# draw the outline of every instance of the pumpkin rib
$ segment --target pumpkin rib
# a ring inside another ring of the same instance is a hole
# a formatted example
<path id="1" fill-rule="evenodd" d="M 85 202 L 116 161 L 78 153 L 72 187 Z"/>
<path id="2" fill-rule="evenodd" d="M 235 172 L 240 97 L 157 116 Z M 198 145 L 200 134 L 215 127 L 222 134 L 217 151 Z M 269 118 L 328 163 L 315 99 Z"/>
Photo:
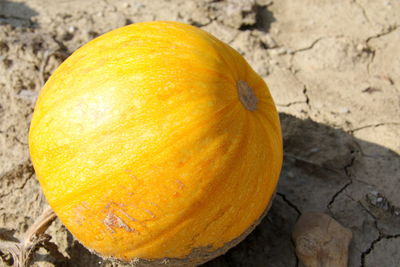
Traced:
<path id="1" fill-rule="evenodd" d="M 190 132 L 200 127 L 204 127 L 204 123 L 213 122 L 214 120 L 216 125 L 218 123 L 218 119 L 214 118 L 209 118 L 207 119 L 196 123 L 197 126 L 192 127 L 183 132 L 181 132 L 180 136 L 175 136 L 176 139 L 172 139 L 169 143 L 163 145 L 162 149 L 166 149 L 171 146 L 172 143 L 177 142 L 174 140 L 183 140 L 183 137 L 187 135 Z M 93 190 L 93 188 L 98 187 L 102 181 L 97 181 L 97 183 L 93 183 L 90 185 L 85 185 L 86 189 L 82 191 L 76 190 L 76 188 L 74 194 L 69 195 L 71 194 L 64 193 L 63 196 L 58 198 L 58 203 L 59 201 L 62 205 L 63 204 L 65 203 L 65 199 L 75 199 L 77 195 L 85 194 Z M 222 113 L 227 109 L 229 109 L 231 105 L 232 106 L 239 105 L 236 101 L 236 100 L 226 105 L 228 106 L 222 108 L 215 113 L 216 114 Z M 150 151 L 146 153 L 148 154 L 160 154 L 161 150 L 157 151 Z M 100 136 L 103 140 L 109 137 L 104 133 Z M 56 205 L 55 205 L 51 207 L 54 209 L 58 209 Z M 87 148 L 87 152 L 91 150 L 91 148 Z M 143 154 L 142 157 L 146 157 L 146 154 Z M 80 149 L 84 150 L 84 148 Z M 212 126 L 209 127 L 212 128 Z"/>
<path id="2" fill-rule="evenodd" d="M 253 135 L 246 134 L 243 136 L 247 137 L 245 138 L 246 142 L 243 144 L 242 142 L 239 146 L 238 144 L 238 148 L 244 148 L 250 144 L 254 141 L 252 137 Z M 252 130 L 256 124 L 256 120 L 255 122 L 253 119 L 248 119 L 247 121 L 248 123 L 246 128 L 248 132 L 252 132 L 251 128 Z M 243 158 L 253 158 L 248 156 L 247 154 L 239 153 L 237 154 L 238 160 L 241 160 Z M 260 172 L 259 175 L 254 176 L 259 178 L 256 180 L 260 181 L 261 177 L 265 178 L 265 175 L 260 175 L 261 171 L 261 169 L 256 170 Z M 258 188 L 260 183 L 261 182 L 257 182 L 257 185 L 254 186 L 254 188 Z M 257 215 L 256 217 L 258 218 L 262 213 L 262 211 L 260 211 Z M 250 194 L 247 196 L 251 198 L 255 196 L 253 194 Z M 251 150 L 242 149 L 245 151 L 247 151 L 248 154 Z M 251 116 L 253 114 L 246 114 L 247 116 Z M 245 201 L 241 202 L 243 203 L 247 202 Z M 225 230 L 229 230 L 229 226 L 228 228 Z"/>
<path id="3" fill-rule="evenodd" d="M 200 32 L 201 35 L 206 39 L 210 41 L 211 41 L 212 45 L 215 46 L 216 51 L 220 51 L 220 53 L 218 54 L 228 68 L 229 69 L 229 73 L 234 73 L 235 78 L 238 79 L 239 77 L 239 73 L 238 69 L 234 68 L 237 64 L 233 65 L 232 63 L 231 65 L 229 60 L 227 60 L 226 56 L 230 57 L 236 61 L 237 59 L 241 59 L 241 55 L 239 58 L 238 56 L 239 54 L 232 48 L 228 45 L 223 44 L 222 42 L 213 36 L 205 32 Z M 194 26 L 190 26 L 185 29 L 190 29 L 190 31 L 195 33 L 196 34 L 197 34 L 197 30 Z M 175 25 L 173 26 L 177 26 L 178 25 L 174 22 L 170 23 Z M 225 50 L 228 46 L 229 53 Z M 205 52 L 201 51 L 200 55 L 201 55 Z"/>
<path id="4" fill-rule="evenodd" d="M 260 114 L 257 114 L 253 117 L 255 117 L 255 120 L 253 122 L 254 127 L 254 131 L 260 131 L 264 132 L 264 138 L 269 140 L 264 143 L 270 148 L 266 151 L 272 151 L 272 147 L 271 142 L 275 139 L 273 135 L 268 128 L 266 128 L 267 123 L 265 123 L 265 119 L 264 121 L 261 116 L 256 116 Z M 270 122 L 267 118 L 268 124 L 269 126 L 270 124 Z"/>
<path id="5" fill-rule="evenodd" d="M 280 136 L 281 134 L 279 127 L 281 127 L 279 125 L 275 125 L 269 116 L 263 116 L 262 118 L 262 114 L 256 114 L 260 116 L 256 116 L 257 120 L 261 122 L 259 123 L 261 130 L 263 130 L 268 138 L 269 140 L 269 142 L 267 142 L 270 147 L 270 151 L 274 150 L 273 149 L 273 145 L 271 144 L 274 144 L 277 136 Z M 274 133 L 274 134 L 271 133 L 269 128 L 266 128 L 266 124 L 263 123 L 263 117 L 267 120 L 268 124 L 268 125 L 272 125 L 272 129 Z M 281 140 L 278 144 L 281 146 L 279 143 L 281 143 Z"/>
<path id="6" fill-rule="evenodd" d="M 222 51 L 222 54 L 218 54 L 225 65 L 230 70 L 229 73 L 232 73 L 232 65 L 229 60 L 227 60 L 223 49 L 224 44 L 220 41 L 214 37 L 208 34 L 201 33 L 205 39 L 210 40 L 216 51 Z M 193 46 L 187 45 L 182 42 L 178 42 L 174 41 L 169 41 L 175 46 L 180 45 L 192 53 L 197 50 L 200 57 L 204 57 L 210 50 L 206 49 L 205 51 L 204 49 L 200 51 L 197 46 Z M 165 25 L 173 26 L 174 30 L 182 31 L 180 27 L 173 22 L 166 21 Z M 235 50 L 231 48 L 228 57 L 230 56 L 236 59 L 240 58 Z M 153 38 L 158 40 L 159 39 L 165 41 L 157 34 L 152 34 L 154 35 L 146 36 L 149 39 Z M 189 32 L 193 32 L 192 25 L 182 30 L 185 34 L 187 29 L 191 31 Z M 238 77 L 239 71 L 235 69 L 234 73 L 236 73 L 235 77 Z M 193 27 L 196 31 L 194 32 L 197 33 L 197 29 Z M 164 47 L 169 49 L 171 47 Z"/>
<path id="7" fill-rule="evenodd" d="M 87 189 L 90 191 L 92 189 Z M 86 193 L 82 192 L 80 192 L 84 194 Z M 247 135 L 242 135 L 245 136 Z M 247 119 L 246 121 L 248 121 Z M 247 114 L 246 113 L 246 115 L 247 115 Z M 100 218 L 100 217 L 99 216 L 99 218 Z"/>
<path id="8" fill-rule="evenodd" d="M 94 128 L 93 133 L 95 130 Z"/>
<path id="9" fill-rule="evenodd" d="M 271 105 L 271 100 L 273 102 L 272 96 L 270 95 L 268 86 L 267 85 L 264 80 L 260 78 L 254 85 L 254 88 L 260 88 L 258 95 L 258 100 L 261 104 L 262 103 L 270 105 L 275 109 L 275 105 L 273 104 Z"/>
<path id="10" fill-rule="evenodd" d="M 246 141 L 245 143 L 248 144 L 250 142 L 250 138 L 249 140 L 248 135 L 242 135 L 242 141 L 237 145 L 237 149 L 243 148 L 243 142 Z M 240 160 L 241 156 L 244 156 L 239 153 L 234 153 L 236 156 L 237 160 L 234 161 Z M 250 128 L 248 127 L 244 127 L 244 129 Z M 247 119 L 245 120 L 243 121 L 250 121 Z M 249 123 L 245 124 L 248 125 L 248 124 Z M 222 181 L 221 182 L 222 184 Z"/>
<path id="11" fill-rule="evenodd" d="M 58 103 L 54 102 L 54 107 L 51 107 L 49 108 L 54 110 L 61 109 L 59 110 L 64 109 L 64 106 L 68 106 L 69 105 L 68 102 L 64 103 Z M 224 74 L 221 74 L 220 78 L 226 79 L 226 81 L 229 85 L 229 83 L 234 81 L 234 79 L 230 78 Z M 36 124 L 40 124 L 41 120 L 45 118 L 45 116 L 42 116 L 38 119 L 40 120 L 36 122 Z M 210 69 L 207 70 L 217 73 L 218 73 L 217 71 L 210 68 Z M 47 122 L 49 123 L 45 123 L 48 125 L 51 125 L 51 121 Z M 88 93 L 82 92 L 82 95 L 84 95 Z M 236 97 L 232 97 L 232 101 L 234 98 Z M 76 102 L 76 100 L 72 101 L 75 102 Z M 93 132 L 95 131 L 94 129 Z M 46 127 L 45 125 L 44 127 Z"/>
<path id="12" fill-rule="evenodd" d="M 280 125 L 279 123 L 275 123 L 276 119 L 268 114 L 262 114 L 262 112 L 260 112 L 260 113 L 255 116 L 259 118 L 258 119 L 262 121 L 263 119 L 261 118 L 264 118 L 268 123 L 269 126 L 270 124 L 272 128 L 271 128 L 274 132 L 276 137 L 281 135 Z M 264 127 L 265 132 L 269 133 L 268 132 L 269 128 L 265 128 L 264 124 L 262 124 Z"/>
<path id="13" fill-rule="evenodd" d="M 154 242 L 158 239 L 163 237 L 163 235 L 164 234 L 160 233 L 157 235 L 157 239 L 152 239 L 151 241 L 147 241 L 150 242 Z M 136 246 L 136 250 L 140 249 L 146 246 L 147 242 L 145 242 L 139 245 L 141 246 Z M 177 227 L 182 224 L 178 224 L 180 225 L 174 225 L 174 227 L 172 228 L 166 228 L 165 231 L 172 231 L 172 229 Z M 239 153 L 235 153 L 239 159 L 240 155 Z M 243 136 L 242 140 L 246 141 L 247 139 Z M 181 222 L 183 223 L 186 221 L 184 220 Z M 196 203 L 191 204 L 194 205 L 196 205 Z M 183 217 L 186 215 L 182 215 Z M 200 200 L 198 201 L 201 201 L 201 197 Z M 240 146 L 237 147 L 240 148 Z M 126 249 L 129 250 L 129 248 Z M 205 187 L 207 187 L 206 185 Z M 193 212 L 192 210 L 191 212 Z M 123 253 L 122 251 L 121 253 Z"/>
<path id="14" fill-rule="evenodd" d="M 209 51 L 202 51 L 193 47 L 188 47 L 186 53 L 180 52 L 184 55 L 174 55 L 175 58 L 179 57 L 184 65 L 186 62 L 187 70 L 193 74 L 199 73 L 199 71 L 193 71 L 195 66 L 198 65 L 196 68 L 198 70 L 206 70 L 212 72 L 225 79 L 229 82 L 236 80 L 232 77 L 226 74 L 230 72 L 220 71 L 225 69 L 227 62 L 221 58 L 220 66 L 212 66 L 210 67 L 203 63 L 209 59 L 213 58 L 212 54 L 208 54 Z M 199 61 L 194 61 L 193 58 L 185 58 L 186 54 L 198 56 Z M 172 56 L 174 54 L 168 50 L 161 55 L 164 59 L 167 53 L 171 53 Z M 144 62 L 152 60 L 148 58 L 144 58 L 140 60 Z M 133 60 L 130 64 L 137 64 L 137 60 Z M 119 58 L 112 58 L 117 62 L 119 61 Z M 120 58 L 124 58 L 125 56 L 121 54 Z M 188 67 L 190 64 L 190 68 Z"/>
<path id="15" fill-rule="evenodd" d="M 228 45 L 227 46 L 227 50 L 223 49 L 223 43 L 211 35 L 210 39 L 217 48 L 218 49 L 223 52 L 220 55 L 220 56 L 222 60 L 228 68 L 229 72 L 233 74 L 235 78 L 236 81 L 240 79 L 240 74 L 244 72 L 243 71 L 237 68 L 239 67 L 237 66 L 241 64 L 230 64 L 231 60 L 232 60 L 236 63 L 238 61 L 243 61 L 241 55 L 235 50 Z"/>
<path id="16" fill-rule="evenodd" d="M 187 217 L 186 221 L 185 219 L 179 220 L 181 222 L 178 224 L 176 224 L 171 227 L 168 228 L 166 227 L 165 231 L 157 233 L 157 238 L 147 241 L 149 242 L 144 242 L 139 246 L 134 248 L 136 249 L 136 250 L 144 248 L 149 243 L 163 238 L 165 233 L 169 232 L 167 231 L 172 231 L 189 220 L 192 213 L 197 212 L 196 210 L 190 209 L 190 207 L 187 208 L 189 214 L 184 214 L 179 218 L 186 217 Z M 245 144 L 249 143 L 249 141 L 246 135 L 242 135 L 241 142 L 237 145 L 237 149 L 243 148 L 243 144 Z M 201 195 L 203 195 L 204 194 L 199 194 L 200 196 L 197 202 L 191 204 L 193 205 L 190 206 L 196 206 L 196 204 L 200 201 L 202 201 Z M 249 120 L 245 119 L 247 120 L 242 120 L 246 122 L 243 127 L 245 130 L 249 124 Z M 235 161 L 239 160 L 242 155 L 239 153 L 233 153 L 235 154 L 237 159 Z M 210 185 L 205 185 L 204 188 L 212 187 Z M 223 188 L 223 182 L 221 181 L 220 183 Z M 205 190 L 199 189 L 197 190 L 199 191 L 203 191 Z M 210 222 L 209 226 L 211 226 L 213 222 Z M 126 252 L 125 250 L 121 253 Z M 126 249 L 129 250 L 129 248 Z"/>

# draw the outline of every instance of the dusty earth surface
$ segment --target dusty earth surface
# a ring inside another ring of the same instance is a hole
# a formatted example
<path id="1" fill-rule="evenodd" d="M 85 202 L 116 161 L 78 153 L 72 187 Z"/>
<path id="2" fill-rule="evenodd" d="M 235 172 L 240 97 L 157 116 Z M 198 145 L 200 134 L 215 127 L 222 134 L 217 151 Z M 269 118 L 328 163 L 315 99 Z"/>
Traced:
<path id="1" fill-rule="evenodd" d="M 203 266 L 301 266 L 296 257 L 291 239 L 292 227 L 301 213 L 309 210 L 325 212 L 350 229 L 354 237 L 350 247 L 349 266 L 390 267 L 400 266 L 400 6 L 399 0 L 274 0 L 227 0 L 223 1 L 147 0 L 134 1 L 80 0 L 63 1 L 43 0 L 16 1 L 0 0 L 0 239 L 9 230 L 15 231 L 16 238 L 21 235 L 47 205 L 40 191 L 29 157 L 27 139 L 29 124 L 36 98 L 45 81 L 56 67 L 78 47 L 102 33 L 130 23 L 153 20 L 174 20 L 190 23 L 212 33 L 242 53 L 254 68 L 268 83 L 281 115 L 284 139 L 285 158 L 277 196 L 268 215 L 247 239 L 224 255 Z M 55 258 L 41 248 L 35 258 L 34 266 L 109 266 L 113 265 L 87 252 L 57 220 L 48 231 L 64 256 Z"/>

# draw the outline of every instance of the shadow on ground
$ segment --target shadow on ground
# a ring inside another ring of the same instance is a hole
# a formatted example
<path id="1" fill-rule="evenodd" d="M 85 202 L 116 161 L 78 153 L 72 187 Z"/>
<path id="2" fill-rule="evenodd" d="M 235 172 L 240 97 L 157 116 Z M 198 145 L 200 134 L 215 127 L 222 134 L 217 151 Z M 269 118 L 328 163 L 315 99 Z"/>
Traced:
<path id="1" fill-rule="evenodd" d="M 277 267 L 298 266 L 291 238 L 292 229 L 301 212 L 312 210 L 328 213 L 351 230 L 354 237 L 350 249 L 349 266 L 374 266 L 375 258 L 373 250 L 377 243 L 400 237 L 400 223 L 399 208 L 391 204 L 379 190 L 380 185 L 370 183 L 371 179 L 367 179 L 369 175 L 376 175 L 380 183 L 385 183 L 384 177 L 394 177 L 398 176 L 400 156 L 387 148 L 355 138 L 350 134 L 338 129 L 309 120 L 302 120 L 288 114 L 280 114 L 283 129 L 285 157 L 277 196 L 269 213 L 259 226 L 240 244 L 224 255 L 204 265 L 204 267 L 233 266 L 266 266 Z M 394 243 L 380 248 L 391 250 L 396 255 L 396 247 Z M 390 263 L 381 262 L 380 266 L 395 266 Z M 381 197 L 382 204 L 377 203 L 376 198 Z M 400 257 L 394 260 L 400 264 Z"/>
<path id="2" fill-rule="evenodd" d="M 0 0 L 0 24 L 8 24 L 15 27 L 32 27 L 36 25 L 31 19 L 39 14 L 34 10 L 23 3 L 16 2 L 4 0 Z"/>

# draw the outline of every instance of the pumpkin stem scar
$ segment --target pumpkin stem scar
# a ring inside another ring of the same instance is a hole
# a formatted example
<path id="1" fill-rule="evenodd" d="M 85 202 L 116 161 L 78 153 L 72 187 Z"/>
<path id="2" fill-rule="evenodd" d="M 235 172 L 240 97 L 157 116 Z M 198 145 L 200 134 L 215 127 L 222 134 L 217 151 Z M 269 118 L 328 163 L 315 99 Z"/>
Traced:
<path id="1" fill-rule="evenodd" d="M 252 88 L 246 82 L 242 80 L 238 80 L 237 83 L 237 87 L 239 99 L 246 109 L 250 111 L 253 111 L 257 109 L 257 106 L 258 100 Z"/>

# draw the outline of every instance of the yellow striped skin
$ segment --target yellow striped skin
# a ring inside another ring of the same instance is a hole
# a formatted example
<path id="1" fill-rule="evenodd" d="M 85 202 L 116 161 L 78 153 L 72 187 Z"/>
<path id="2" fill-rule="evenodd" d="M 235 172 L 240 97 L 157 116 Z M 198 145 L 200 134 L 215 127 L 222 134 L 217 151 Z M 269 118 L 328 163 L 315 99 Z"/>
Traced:
<path id="1" fill-rule="evenodd" d="M 148 22 L 126 26 L 103 35 L 80 48 L 55 71 L 40 93 L 32 120 L 29 137 L 30 153 L 40 184 L 49 203 L 63 223 L 82 244 L 104 256 L 111 256 L 124 260 L 135 259 L 184 258 L 196 248 L 207 247 L 211 250 L 217 249 L 240 235 L 261 216 L 270 201 L 277 184 L 282 162 L 282 144 L 279 120 L 275 106 L 265 83 L 251 68 L 241 55 L 206 32 L 191 26 L 174 22 Z M 241 79 L 253 89 L 258 101 L 255 111 L 247 110 L 238 97 L 237 83 Z"/>

